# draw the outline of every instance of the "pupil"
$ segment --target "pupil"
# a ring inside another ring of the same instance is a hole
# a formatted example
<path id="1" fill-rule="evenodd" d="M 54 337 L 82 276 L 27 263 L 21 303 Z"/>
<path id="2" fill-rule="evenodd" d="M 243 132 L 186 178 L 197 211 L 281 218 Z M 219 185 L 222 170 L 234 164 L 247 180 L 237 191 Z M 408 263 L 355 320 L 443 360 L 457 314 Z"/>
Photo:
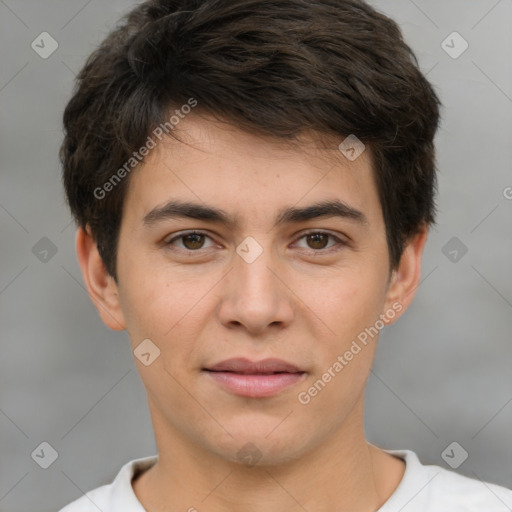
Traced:
<path id="1" fill-rule="evenodd" d="M 189 234 L 184 237 L 184 242 L 185 246 L 189 249 L 197 249 L 201 247 L 202 245 L 202 239 L 203 235 L 199 234 Z M 192 241 L 192 246 L 189 246 L 191 245 L 187 243 L 187 240 L 191 240 L 192 239 L 195 241 Z"/>
<path id="2" fill-rule="evenodd" d="M 325 242 L 327 241 L 327 235 L 319 233 L 315 234 L 309 235 L 310 240 L 313 239 L 313 245 L 314 245 L 318 242 L 319 238 L 319 237 L 324 239 L 322 240 Z M 312 247 L 315 249 L 320 249 L 325 247 L 326 245 L 326 243 L 325 243 L 320 242 L 320 247 L 316 246 Z"/>

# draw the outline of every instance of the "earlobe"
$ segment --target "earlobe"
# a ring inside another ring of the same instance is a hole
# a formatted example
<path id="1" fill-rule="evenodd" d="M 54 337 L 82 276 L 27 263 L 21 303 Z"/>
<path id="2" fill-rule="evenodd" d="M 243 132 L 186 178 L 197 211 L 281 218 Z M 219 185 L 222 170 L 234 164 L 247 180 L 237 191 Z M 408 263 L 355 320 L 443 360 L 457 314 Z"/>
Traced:
<path id="1" fill-rule="evenodd" d="M 402 254 L 398 268 L 393 271 L 386 298 L 385 307 L 383 312 L 385 323 L 390 324 L 397 320 L 410 305 L 414 297 L 421 278 L 421 265 L 423 252 L 428 234 L 427 226 L 423 225 L 418 232 L 410 238 Z M 387 316 L 386 312 L 394 311 Z"/>
<path id="2" fill-rule="evenodd" d="M 124 316 L 120 305 L 118 288 L 113 278 L 109 275 L 98 251 L 97 246 L 89 231 L 79 227 L 76 234 L 76 248 L 78 260 L 86 287 L 90 297 L 98 311 L 103 322 L 110 328 L 114 330 L 124 330 L 126 327 Z"/>

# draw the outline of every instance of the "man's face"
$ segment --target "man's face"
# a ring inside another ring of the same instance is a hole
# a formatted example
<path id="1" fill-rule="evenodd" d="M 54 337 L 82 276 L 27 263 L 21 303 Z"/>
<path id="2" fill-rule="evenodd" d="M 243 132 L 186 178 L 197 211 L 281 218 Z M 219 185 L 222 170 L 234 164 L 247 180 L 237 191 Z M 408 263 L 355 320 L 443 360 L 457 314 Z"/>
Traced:
<path id="1" fill-rule="evenodd" d="M 294 147 L 251 135 L 232 127 L 189 116 L 178 125 L 183 143 L 171 139 L 150 152 L 142 167 L 133 172 L 125 201 L 117 256 L 119 302 L 134 351 L 147 338 L 160 350 L 160 355 L 148 366 L 135 359 L 146 390 L 158 443 L 168 435 L 229 460 L 239 460 L 252 442 L 261 461 L 273 464 L 296 458 L 343 431 L 349 437 L 361 427 L 363 391 L 373 359 L 382 317 L 392 307 L 389 295 L 389 261 L 384 222 L 367 151 L 351 162 L 333 144 L 331 149 L 315 149 L 312 139 Z M 246 376 L 206 370 L 230 358 L 244 358 L 252 362 L 274 357 L 297 367 L 302 373 Z M 198 206 L 221 210 L 235 222 L 230 226 L 218 221 L 166 215 L 165 207 L 170 201 L 194 203 Z M 285 209 L 303 209 L 317 203 L 342 202 L 352 214 L 315 217 L 276 224 L 276 220 Z M 373 326 L 365 345 L 360 334 Z M 192 229 L 201 233 L 190 236 Z"/>

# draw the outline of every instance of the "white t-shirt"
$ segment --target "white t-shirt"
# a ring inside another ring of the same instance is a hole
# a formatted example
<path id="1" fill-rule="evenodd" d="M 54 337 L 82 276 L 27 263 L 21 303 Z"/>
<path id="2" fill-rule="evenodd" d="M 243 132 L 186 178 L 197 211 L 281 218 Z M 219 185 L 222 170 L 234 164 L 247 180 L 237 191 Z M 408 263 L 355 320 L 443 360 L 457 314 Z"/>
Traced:
<path id="1" fill-rule="evenodd" d="M 406 462 L 404 476 L 389 500 L 376 512 L 510 512 L 512 508 L 512 491 L 504 487 L 467 477 L 435 465 L 422 465 L 415 452 L 408 450 L 383 450 L 402 459 Z M 63 508 L 58 512 L 96 512 L 100 510 L 106 512 L 146 512 L 135 495 L 131 483 L 132 478 L 139 472 L 148 469 L 157 461 L 157 455 L 133 460 L 124 465 L 112 483 L 96 488 Z"/>

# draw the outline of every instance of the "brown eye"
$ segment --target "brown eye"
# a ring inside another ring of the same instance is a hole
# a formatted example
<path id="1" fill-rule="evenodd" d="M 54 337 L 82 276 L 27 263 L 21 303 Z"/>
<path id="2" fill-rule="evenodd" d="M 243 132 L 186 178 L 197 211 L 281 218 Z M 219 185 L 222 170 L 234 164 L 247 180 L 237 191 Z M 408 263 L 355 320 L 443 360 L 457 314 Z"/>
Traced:
<path id="1" fill-rule="evenodd" d="M 307 252 L 318 254 L 327 254 L 339 250 L 348 243 L 328 232 L 315 231 L 304 234 L 299 240 L 300 241 L 305 240 L 307 247 L 298 245 Z M 329 240 L 334 241 L 329 245 Z"/>
<path id="2" fill-rule="evenodd" d="M 195 233 L 193 234 L 185 235 L 181 237 L 183 241 L 183 244 L 187 249 L 192 250 L 200 249 L 202 246 L 204 242 L 204 235 Z"/>
<path id="3" fill-rule="evenodd" d="M 196 252 L 204 248 L 208 248 L 204 245 L 206 239 L 211 239 L 207 234 L 200 232 L 190 232 L 188 233 L 183 233 L 177 236 L 166 242 L 166 245 L 179 250 L 185 251 Z M 179 241 L 181 244 L 177 245 Z"/>
<path id="4" fill-rule="evenodd" d="M 324 233 L 316 233 L 312 234 L 306 235 L 307 240 L 308 239 L 310 248 L 315 249 L 315 250 L 324 249 L 328 243 L 329 235 L 328 235 Z"/>

